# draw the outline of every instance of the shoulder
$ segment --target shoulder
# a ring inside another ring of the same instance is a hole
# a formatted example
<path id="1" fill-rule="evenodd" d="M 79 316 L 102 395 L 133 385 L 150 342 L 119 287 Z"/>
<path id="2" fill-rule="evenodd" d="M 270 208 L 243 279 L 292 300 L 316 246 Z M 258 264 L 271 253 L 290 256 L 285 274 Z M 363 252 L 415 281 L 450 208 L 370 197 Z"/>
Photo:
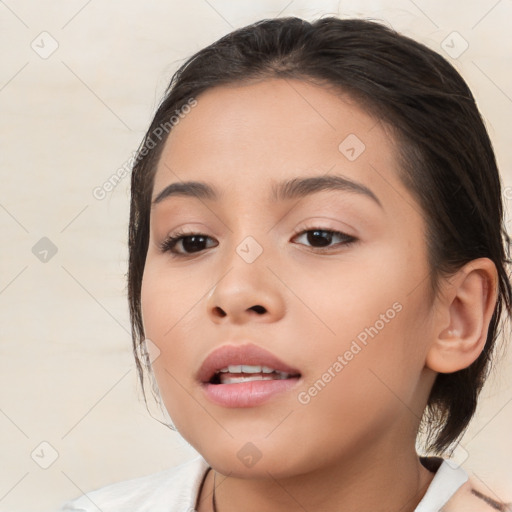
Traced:
<path id="1" fill-rule="evenodd" d="M 116 511 L 137 512 L 168 512 L 193 510 L 199 489 L 205 474 L 209 467 L 203 457 L 199 456 L 178 466 L 156 473 L 132 479 L 111 484 L 84 494 L 78 498 L 64 503 L 59 512 L 112 512 Z"/>
<path id="2" fill-rule="evenodd" d="M 495 496 L 474 476 L 470 476 L 462 467 L 453 461 L 436 457 L 420 457 L 422 464 L 435 475 L 423 498 L 414 512 L 512 512 L 512 503 L 506 503 Z"/>
<path id="3" fill-rule="evenodd" d="M 442 509 L 442 512 L 512 512 L 512 502 L 505 503 L 495 496 L 479 481 L 474 476 L 469 476 L 468 480 L 463 484 Z"/>

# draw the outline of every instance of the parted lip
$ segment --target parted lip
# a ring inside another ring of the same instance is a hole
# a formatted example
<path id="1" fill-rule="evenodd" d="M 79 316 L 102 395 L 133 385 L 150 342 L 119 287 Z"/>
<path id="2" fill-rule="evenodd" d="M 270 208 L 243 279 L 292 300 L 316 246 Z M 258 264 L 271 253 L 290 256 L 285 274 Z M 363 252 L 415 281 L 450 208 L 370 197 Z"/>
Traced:
<path id="1" fill-rule="evenodd" d="M 288 365 L 282 361 L 276 356 L 267 350 L 255 344 L 249 343 L 250 344 L 239 345 L 225 344 L 216 349 L 207 356 L 203 362 L 196 376 L 201 383 L 209 383 L 216 372 L 231 365 L 253 365 L 266 366 L 275 370 L 296 376 L 300 376 L 300 371 Z"/>

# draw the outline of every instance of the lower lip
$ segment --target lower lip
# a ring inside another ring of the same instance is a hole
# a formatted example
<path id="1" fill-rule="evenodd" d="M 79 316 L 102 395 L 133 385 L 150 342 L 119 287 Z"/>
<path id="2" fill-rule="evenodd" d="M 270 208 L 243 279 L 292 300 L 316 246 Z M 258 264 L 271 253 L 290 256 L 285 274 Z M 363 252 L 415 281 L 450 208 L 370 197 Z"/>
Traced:
<path id="1" fill-rule="evenodd" d="M 203 384 L 203 388 L 208 399 L 214 403 L 225 407 L 238 408 L 246 408 L 256 406 L 262 404 L 278 394 L 288 391 L 297 385 L 300 379 L 298 378 L 267 380 L 257 380 L 248 382 L 229 384 Z"/>

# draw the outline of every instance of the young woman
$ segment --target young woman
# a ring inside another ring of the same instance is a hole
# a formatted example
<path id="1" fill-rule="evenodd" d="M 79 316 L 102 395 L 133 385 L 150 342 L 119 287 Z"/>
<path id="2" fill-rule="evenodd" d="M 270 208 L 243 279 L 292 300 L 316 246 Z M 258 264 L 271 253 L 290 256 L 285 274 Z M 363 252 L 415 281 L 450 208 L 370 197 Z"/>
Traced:
<path id="1" fill-rule="evenodd" d="M 98 489 L 64 505 L 62 510 L 143 511 L 370 511 L 435 512 L 511 510 L 445 456 L 458 442 L 473 415 L 490 362 L 503 313 L 510 313 L 511 287 L 507 272 L 509 240 L 504 228 L 500 181 L 492 146 L 470 90 L 455 69 L 436 52 L 374 21 L 325 17 L 312 23 L 296 18 L 266 19 L 230 33 L 193 56 L 177 71 L 141 145 L 132 175 L 128 280 L 134 354 L 144 390 L 144 367 L 156 378 L 157 392 L 179 432 L 201 456 L 176 468 Z M 420 456 L 415 449 L 419 432 L 425 433 L 430 456 Z"/>

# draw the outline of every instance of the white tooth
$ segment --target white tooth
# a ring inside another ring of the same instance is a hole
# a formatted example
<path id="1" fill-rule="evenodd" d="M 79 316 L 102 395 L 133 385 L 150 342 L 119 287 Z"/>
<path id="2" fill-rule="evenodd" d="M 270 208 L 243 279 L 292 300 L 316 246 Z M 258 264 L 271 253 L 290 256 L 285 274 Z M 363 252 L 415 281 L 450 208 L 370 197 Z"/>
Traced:
<path id="1" fill-rule="evenodd" d="M 262 368 L 262 372 L 265 373 L 272 373 L 274 370 L 271 368 L 264 366 Z"/>
<path id="2" fill-rule="evenodd" d="M 241 365 L 228 365 L 229 373 L 241 373 Z"/>
<path id="3" fill-rule="evenodd" d="M 282 372 L 278 371 L 276 372 L 279 379 L 287 379 L 289 376 L 289 374 Z"/>
<path id="4" fill-rule="evenodd" d="M 274 380 L 272 376 L 254 375 L 250 375 L 239 377 L 230 377 L 224 374 L 220 376 L 220 384 L 231 384 L 247 382 L 253 381 L 270 380 Z"/>
<path id="5" fill-rule="evenodd" d="M 261 366 L 253 365 L 242 365 L 241 368 L 241 372 L 244 373 L 261 373 L 262 371 Z"/>
<path id="6" fill-rule="evenodd" d="M 219 372 L 224 373 L 230 372 L 229 371 L 229 369 L 228 368 L 224 368 L 220 370 L 219 371 Z"/>

